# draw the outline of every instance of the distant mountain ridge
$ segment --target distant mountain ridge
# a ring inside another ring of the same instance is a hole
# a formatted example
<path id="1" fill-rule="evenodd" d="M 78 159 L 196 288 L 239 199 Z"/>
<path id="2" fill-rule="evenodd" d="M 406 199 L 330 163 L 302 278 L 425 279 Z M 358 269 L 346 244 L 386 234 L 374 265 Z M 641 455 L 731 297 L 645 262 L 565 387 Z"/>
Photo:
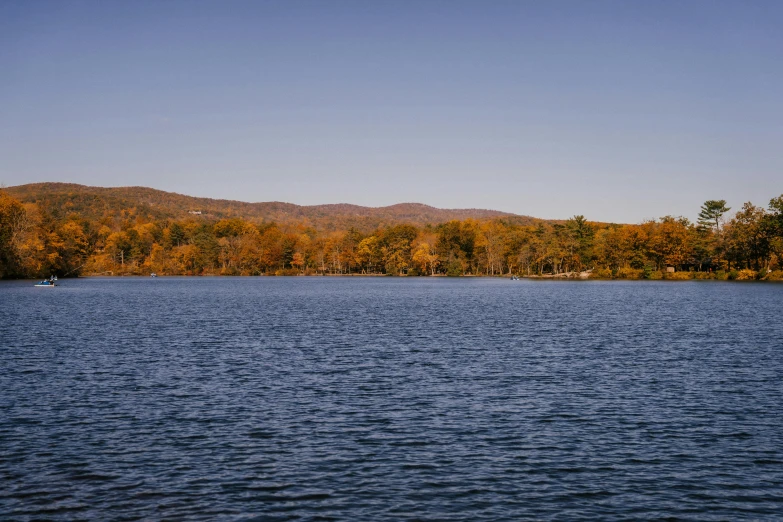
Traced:
<path id="1" fill-rule="evenodd" d="M 452 220 L 506 218 L 520 224 L 528 224 L 539 221 L 532 217 L 485 209 L 441 209 L 419 203 L 401 203 L 384 207 L 368 207 L 350 204 L 327 204 L 307 206 L 281 202 L 263 202 L 253 203 L 238 201 L 195 197 L 144 187 L 97 187 L 66 183 L 48 182 L 14 186 L 5 188 L 9 194 L 26 203 L 36 203 L 57 214 L 74 213 L 88 219 L 98 219 L 110 212 L 123 212 L 151 219 L 181 219 L 190 215 L 219 219 L 237 217 L 253 221 L 273 221 L 281 223 L 300 223 L 321 229 L 330 230 L 354 226 L 365 230 L 396 223 L 408 223 L 417 225 L 438 224 Z"/>

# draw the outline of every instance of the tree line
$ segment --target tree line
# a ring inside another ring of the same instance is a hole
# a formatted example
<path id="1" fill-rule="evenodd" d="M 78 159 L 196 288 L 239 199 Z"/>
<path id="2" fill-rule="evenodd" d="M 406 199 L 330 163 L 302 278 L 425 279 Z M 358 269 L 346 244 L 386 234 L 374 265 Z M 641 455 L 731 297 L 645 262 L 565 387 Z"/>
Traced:
<path id="1" fill-rule="evenodd" d="M 135 214 L 133 209 L 109 212 L 100 219 L 85 219 L 77 212 L 64 213 L 35 203 L 21 203 L 0 189 L 0 278 L 90 275 L 334 275 L 363 274 L 421 276 L 472 276 L 576 274 L 587 270 L 592 278 L 684 278 L 781 279 L 783 275 L 783 195 L 770 201 L 767 209 L 747 203 L 731 217 L 725 200 L 704 202 L 696 224 L 685 218 L 668 216 L 635 224 L 622 225 L 592 222 L 579 215 L 563 221 L 520 224 L 508 218 L 454 220 L 439 224 L 417 226 L 404 223 L 388 224 L 366 233 L 354 228 L 329 232 L 301 224 L 191 216 L 181 219 L 155 219 Z"/>

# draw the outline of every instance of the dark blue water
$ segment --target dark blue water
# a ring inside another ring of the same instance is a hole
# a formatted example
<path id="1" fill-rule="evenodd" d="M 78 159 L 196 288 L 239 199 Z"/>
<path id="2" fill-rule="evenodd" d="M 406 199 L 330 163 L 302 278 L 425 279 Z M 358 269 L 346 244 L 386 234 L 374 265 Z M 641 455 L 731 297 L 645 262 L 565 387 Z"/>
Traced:
<path id="1" fill-rule="evenodd" d="M 684 519 L 703 520 L 774 519 L 783 516 L 783 285 L 704 282 L 515 282 L 497 279 L 313 278 L 66 279 L 58 288 L 34 288 L 31 282 L 0 282 L 0 516 L 11 519 L 163 519 L 356 520 Z"/>

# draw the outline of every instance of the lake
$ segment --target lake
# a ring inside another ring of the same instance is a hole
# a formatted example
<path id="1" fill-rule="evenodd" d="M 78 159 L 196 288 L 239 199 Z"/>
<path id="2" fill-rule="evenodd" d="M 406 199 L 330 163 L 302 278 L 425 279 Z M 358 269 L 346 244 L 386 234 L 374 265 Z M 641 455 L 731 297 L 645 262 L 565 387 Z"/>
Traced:
<path id="1" fill-rule="evenodd" d="M 63 280 L 58 288 L 35 288 L 31 281 L 0 282 L 0 518 L 20 520 L 40 519 L 477 520 L 682 519 L 703 520 L 776 519 L 783 513 L 783 285 L 716 282 L 567 282 L 472 278 L 94 278 Z"/>

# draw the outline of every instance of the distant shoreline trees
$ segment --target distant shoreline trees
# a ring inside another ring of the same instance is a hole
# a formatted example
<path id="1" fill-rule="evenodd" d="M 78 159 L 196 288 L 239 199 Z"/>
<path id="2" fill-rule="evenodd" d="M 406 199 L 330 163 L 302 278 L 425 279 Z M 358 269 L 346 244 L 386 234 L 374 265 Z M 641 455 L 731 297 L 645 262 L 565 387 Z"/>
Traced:
<path id="1" fill-rule="evenodd" d="M 352 226 L 344 230 L 320 230 L 302 223 L 253 222 L 239 218 L 214 219 L 192 215 L 179 219 L 142 217 L 130 209 L 107 209 L 102 217 L 86 220 L 75 206 L 66 212 L 42 203 L 21 203 L 0 189 L 0 277 L 7 278 L 79 275 L 145 275 L 151 273 L 177 275 L 300 275 L 491 276 L 506 275 L 537 276 L 591 271 L 592 278 L 669 278 L 768 279 L 783 278 L 783 195 L 771 200 L 767 209 L 747 203 L 730 219 L 724 219 L 730 209 L 724 200 L 709 200 L 702 205 L 696 225 L 681 217 L 669 216 L 632 225 L 593 223 L 578 215 L 564 221 L 521 224 L 509 218 L 454 220 L 435 225 L 391 224 L 363 232 Z"/>

